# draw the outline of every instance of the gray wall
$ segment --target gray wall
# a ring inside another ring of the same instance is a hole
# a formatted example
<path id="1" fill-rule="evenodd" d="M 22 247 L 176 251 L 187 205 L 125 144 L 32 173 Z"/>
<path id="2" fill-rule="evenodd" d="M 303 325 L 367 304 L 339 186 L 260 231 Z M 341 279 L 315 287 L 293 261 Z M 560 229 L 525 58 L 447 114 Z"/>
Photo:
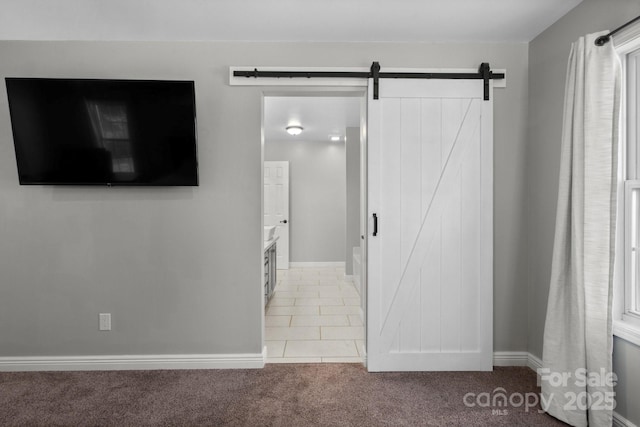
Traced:
<path id="1" fill-rule="evenodd" d="M 586 0 L 554 24 L 530 43 L 529 60 L 529 111 L 526 173 L 527 191 L 527 233 L 526 238 L 529 255 L 528 282 L 529 319 L 528 323 L 529 351 L 538 357 L 542 357 L 542 343 L 549 285 L 558 185 L 564 90 L 567 63 L 571 43 L 583 35 L 602 30 L 613 29 L 640 13 L 640 2 L 636 0 Z M 636 424 L 640 424 L 640 406 L 625 404 L 632 397 L 624 394 L 628 390 L 638 391 L 640 380 L 638 367 L 640 363 L 640 349 L 617 338 L 614 342 L 614 369 L 620 378 L 618 411 Z M 630 366 L 636 367 L 633 371 Z"/>
<path id="2" fill-rule="evenodd" d="M 346 149 L 346 223 L 345 250 L 345 274 L 349 275 L 353 275 L 353 248 L 360 245 L 360 143 L 360 128 L 350 127 L 346 129 L 346 139 L 345 143 Z"/>
<path id="3" fill-rule="evenodd" d="M 346 196 L 345 147 L 343 143 L 333 143 L 329 141 L 313 141 L 298 140 L 294 141 L 265 141 L 264 160 L 289 161 L 290 191 L 289 203 L 290 207 L 290 262 L 344 262 L 344 238 L 345 234 Z"/>
<path id="4" fill-rule="evenodd" d="M 184 189 L 134 188 L 19 187 L 4 85 L 0 85 L 0 255 L 0 356 L 234 353 L 261 353 L 261 259 L 262 253 L 261 160 L 261 87 L 229 87 L 227 67 L 245 65 L 323 67 L 369 67 L 372 61 L 380 61 L 383 67 L 476 68 L 483 61 L 508 70 L 508 88 L 495 90 L 495 351 L 522 351 L 527 349 L 527 323 L 523 313 L 527 308 L 526 263 L 530 253 L 525 242 L 525 128 L 527 116 L 528 45 L 519 44 L 306 43 L 249 43 L 45 42 L 0 41 L 0 76 L 101 77 L 196 80 L 201 187 Z M 113 332 L 98 332 L 98 312 L 113 312 Z"/>
<path id="5" fill-rule="evenodd" d="M 632 422 L 638 427 L 640 424 L 640 409 L 638 406 L 638 398 L 640 395 L 640 349 L 635 345 L 625 340 L 615 337 L 614 342 L 613 367 L 618 377 L 618 382 L 615 389 L 616 395 L 616 411 Z"/>

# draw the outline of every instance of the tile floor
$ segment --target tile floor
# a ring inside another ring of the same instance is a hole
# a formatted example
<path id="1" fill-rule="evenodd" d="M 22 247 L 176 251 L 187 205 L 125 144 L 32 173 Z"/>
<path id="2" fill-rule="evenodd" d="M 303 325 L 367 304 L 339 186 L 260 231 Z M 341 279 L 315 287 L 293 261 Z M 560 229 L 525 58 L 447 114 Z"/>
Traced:
<path id="1" fill-rule="evenodd" d="M 361 363 L 362 349 L 364 345 L 364 328 L 360 312 L 360 296 L 352 282 L 344 278 L 344 268 L 318 267 L 316 268 L 294 268 L 287 270 L 278 270 L 277 284 L 272 298 L 266 308 L 265 341 L 267 348 L 267 363 L 315 363 L 326 362 Z"/>

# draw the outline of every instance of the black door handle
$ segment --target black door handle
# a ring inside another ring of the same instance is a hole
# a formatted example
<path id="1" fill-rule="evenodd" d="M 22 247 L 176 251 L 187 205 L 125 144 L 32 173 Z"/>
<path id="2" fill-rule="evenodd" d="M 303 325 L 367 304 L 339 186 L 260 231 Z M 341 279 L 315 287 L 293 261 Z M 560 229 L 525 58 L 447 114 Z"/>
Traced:
<path id="1" fill-rule="evenodd" d="M 378 218 L 376 213 L 373 213 L 373 232 L 372 234 L 374 237 L 377 236 L 378 232 Z"/>
<path id="2" fill-rule="evenodd" d="M 287 220 L 286 219 L 281 221 L 280 222 L 280 223 L 287 224 Z"/>

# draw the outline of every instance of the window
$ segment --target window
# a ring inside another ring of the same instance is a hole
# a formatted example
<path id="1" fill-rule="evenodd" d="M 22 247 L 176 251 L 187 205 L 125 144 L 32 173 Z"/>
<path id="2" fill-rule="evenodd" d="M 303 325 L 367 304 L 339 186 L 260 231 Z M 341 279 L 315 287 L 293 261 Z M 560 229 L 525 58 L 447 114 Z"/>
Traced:
<path id="1" fill-rule="evenodd" d="M 640 325 L 640 221 L 640 180 L 631 179 L 625 181 L 624 198 L 624 216 L 625 220 L 624 229 L 624 244 L 625 248 L 624 261 L 625 267 L 624 278 L 624 310 L 622 314 L 623 320 L 629 321 Z"/>
<path id="2" fill-rule="evenodd" d="M 625 279 L 623 319 L 640 325 L 640 195 L 640 162 L 638 158 L 640 151 L 637 129 L 639 125 L 637 106 L 640 99 L 640 48 L 627 54 L 623 61 L 625 69 L 626 111 L 627 123 L 623 146 L 626 150 L 626 171 L 624 190 L 624 245 L 625 249 L 624 260 L 625 270 L 624 275 Z"/>
<path id="3" fill-rule="evenodd" d="M 617 41 L 617 51 L 621 58 L 623 73 L 623 99 L 619 172 L 620 182 L 618 196 L 618 217 L 617 250 L 614 295 L 614 334 L 620 337 L 640 345 L 640 26 L 635 26 Z"/>

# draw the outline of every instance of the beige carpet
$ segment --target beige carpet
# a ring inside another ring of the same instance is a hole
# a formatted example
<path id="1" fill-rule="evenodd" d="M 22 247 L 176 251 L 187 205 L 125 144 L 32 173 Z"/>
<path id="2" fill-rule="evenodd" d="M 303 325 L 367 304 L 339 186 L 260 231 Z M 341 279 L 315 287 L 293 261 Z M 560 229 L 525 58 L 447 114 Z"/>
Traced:
<path id="1" fill-rule="evenodd" d="M 96 372 L 0 373 L 0 426 L 141 426 L 148 425 L 179 426 L 489 426 L 564 425 L 533 407 L 526 411 L 524 406 L 494 407 L 476 404 L 479 393 L 493 394 L 499 386 L 517 404 L 518 394 L 537 393 L 535 373 L 527 368 L 498 368 L 488 373 L 367 373 L 362 366 L 355 364 L 285 364 L 268 366 L 261 370 L 114 371 Z M 476 403 L 473 408 L 465 404 L 464 397 L 468 392 L 467 402 Z"/>

